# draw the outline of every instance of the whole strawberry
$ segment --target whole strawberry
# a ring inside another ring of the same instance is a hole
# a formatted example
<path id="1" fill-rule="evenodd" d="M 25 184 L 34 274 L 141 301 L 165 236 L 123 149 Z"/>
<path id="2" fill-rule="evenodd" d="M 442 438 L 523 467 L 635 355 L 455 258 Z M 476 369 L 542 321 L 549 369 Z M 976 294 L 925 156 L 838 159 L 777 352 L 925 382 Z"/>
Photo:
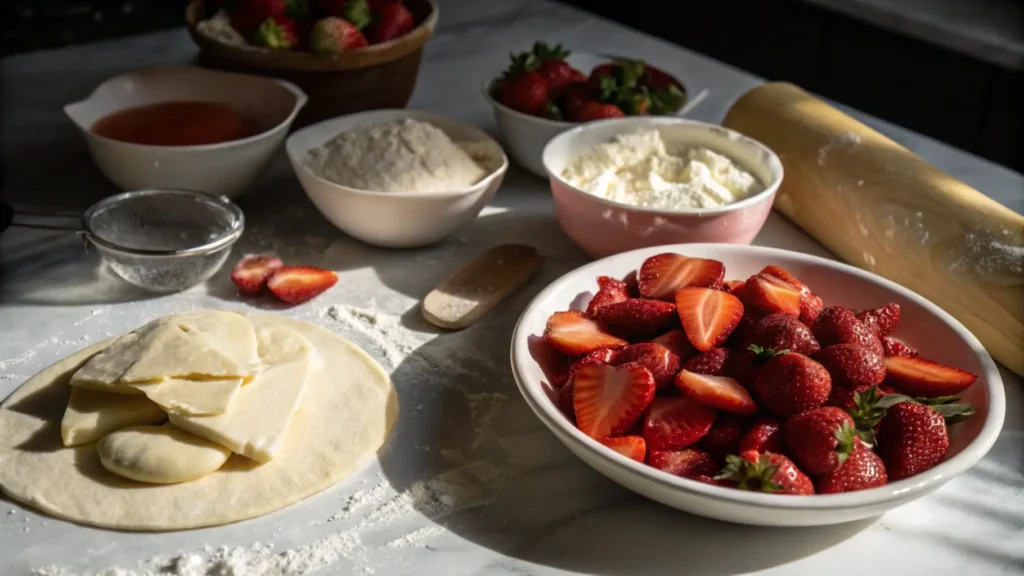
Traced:
<path id="1" fill-rule="evenodd" d="M 323 13 L 327 16 L 342 18 L 348 21 L 361 30 L 365 28 L 372 21 L 371 8 L 367 0 L 320 0 L 319 4 Z"/>
<path id="2" fill-rule="evenodd" d="M 620 302 L 609 304 L 602 306 L 595 311 L 594 318 L 612 333 L 633 340 L 649 338 L 667 330 L 672 322 L 677 320 L 675 304 L 658 300 L 635 298 Z"/>
<path id="3" fill-rule="evenodd" d="M 819 343 L 824 347 L 844 343 L 860 345 L 881 355 L 885 354 L 879 339 L 850 309 L 838 306 L 825 308 L 814 323 L 812 330 Z"/>
<path id="4" fill-rule="evenodd" d="M 716 420 L 710 431 L 700 440 L 700 446 L 718 462 L 723 464 L 728 455 L 738 453 L 740 443 L 750 424 L 748 419 L 722 413 Z"/>
<path id="5" fill-rule="evenodd" d="M 874 351 L 859 345 L 851 344 L 837 344 L 826 347 L 814 358 L 827 369 L 832 379 L 833 386 L 853 388 L 880 384 L 885 378 L 886 370 L 883 357 Z"/>
<path id="6" fill-rule="evenodd" d="M 414 26 L 414 18 L 411 12 L 402 4 L 398 2 L 387 2 L 379 5 L 373 16 L 373 22 L 367 30 L 367 37 L 374 44 L 386 42 L 407 34 Z"/>
<path id="7" fill-rule="evenodd" d="M 761 418 L 755 422 L 746 433 L 741 440 L 738 449 L 739 454 L 753 450 L 760 453 L 767 452 L 782 453 L 781 431 L 782 425 L 776 420 L 769 418 Z"/>
<path id="8" fill-rule="evenodd" d="M 831 391 L 831 379 L 827 370 L 820 364 L 805 355 L 793 353 L 775 355 L 765 363 L 758 372 L 755 381 L 755 390 L 761 401 L 762 407 L 776 416 L 785 419 L 820 406 L 827 400 Z"/>
<path id="9" fill-rule="evenodd" d="M 605 305 L 625 301 L 629 299 L 628 287 L 626 283 L 611 277 L 606 276 L 602 276 L 597 279 L 599 289 L 588 305 L 586 312 L 587 316 L 594 317 L 597 309 Z"/>
<path id="10" fill-rule="evenodd" d="M 753 345 L 766 349 L 771 349 L 779 351 L 786 350 L 810 356 L 817 354 L 821 349 L 811 330 L 794 316 L 783 313 L 774 313 L 756 321 L 746 334 L 743 348 Z"/>
<path id="11" fill-rule="evenodd" d="M 570 55 L 570 51 L 564 48 L 560 43 L 552 47 L 542 42 L 536 42 L 532 49 L 532 54 L 541 63 L 536 71 L 547 80 L 551 97 L 558 98 L 564 89 L 570 85 L 583 82 L 587 79 L 585 75 L 568 64 L 566 58 Z"/>
<path id="12" fill-rule="evenodd" d="M 915 357 L 919 355 L 918 350 L 904 343 L 889 336 L 881 338 L 884 351 L 884 355 L 887 357 L 895 356 L 908 357 Z"/>
<path id="13" fill-rule="evenodd" d="M 890 335 L 898 327 L 901 313 L 901 309 L 899 305 L 895 303 L 889 303 L 877 309 L 863 311 L 855 315 L 865 324 L 865 326 L 880 338 Z"/>
<path id="14" fill-rule="evenodd" d="M 571 118 L 575 117 L 582 105 L 589 101 L 594 101 L 596 97 L 589 85 L 585 82 L 578 82 L 564 87 L 561 93 L 560 100 L 561 106 L 567 117 Z"/>
<path id="15" fill-rule="evenodd" d="M 625 116 L 623 110 L 616 105 L 593 101 L 588 101 L 581 105 L 570 119 L 576 122 L 586 122 Z"/>
<path id="16" fill-rule="evenodd" d="M 820 494 L 840 493 L 868 489 L 884 485 L 889 481 L 882 459 L 858 440 L 857 446 L 852 453 L 838 470 L 825 474 L 818 479 L 816 491 Z"/>
<path id="17" fill-rule="evenodd" d="M 636 363 L 648 369 L 654 379 L 658 390 L 672 390 L 675 376 L 680 370 L 681 361 L 674 353 L 659 344 L 651 342 L 645 342 L 628 346 L 620 350 L 614 352 L 612 359 L 609 363 L 616 366 L 629 363 Z"/>
<path id="18" fill-rule="evenodd" d="M 356 26 L 346 20 L 335 17 L 329 17 L 317 21 L 312 28 L 309 41 L 311 50 L 315 52 L 328 53 L 338 53 L 350 50 L 362 48 L 368 45 L 367 40 Z"/>
<path id="19" fill-rule="evenodd" d="M 258 27 L 253 39 L 255 45 L 281 50 L 289 50 L 295 47 L 299 41 L 299 36 L 296 22 L 286 16 L 276 16 L 268 19 Z"/>
<path id="20" fill-rule="evenodd" d="M 788 453 L 804 472 L 814 475 L 825 474 L 839 469 L 853 451 L 858 441 L 853 418 L 839 407 L 820 407 L 799 414 L 789 419 L 783 427 L 783 436 Z"/>
<path id="21" fill-rule="evenodd" d="M 540 64 L 535 60 L 529 52 L 511 56 L 511 64 L 501 81 L 497 97 L 505 105 L 518 111 L 532 115 L 543 115 L 549 102 L 549 89 L 546 79 L 536 71 Z"/>
<path id="22" fill-rule="evenodd" d="M 731 455 L 726 458 L 727 464 L 715 479 L 735 482 L 738 489 L 789 495 L 808 495 L 814 493 L 814 487 L 809 477 L 803 472 L 786 456 L 775 453 L 760 453 L 749 451 L 739 456 Z"/>
<path id="23" fill-rule="evenodd" d="M 942 415 L 930 406 L 911 402 L 902 402 L 889 408 L 881 421 L 877 435 L 877 453 L 885 464 L 888 476 L 892 481 L 910 477 L 928 470 L 941 462 L 949 447 L 949 439 L 945 421 Z"/>
<path id="24" fill-rule="evenodd" d="M 730 349 L 722 347 L 716 347 L 692 357 L 683 363 L 682 369 L 699 374 L 719 376 L 731 376 L 729 367 Z"/>
<path id="25" fill-rule="evenodd" d="M 284 17 L 288 15 L 290 8 L 294 3 L 286 0 L 239 0 L 230 12 L 230 20 L 232 27 L 248 37 L 265 22 L 276 17 Z"/>

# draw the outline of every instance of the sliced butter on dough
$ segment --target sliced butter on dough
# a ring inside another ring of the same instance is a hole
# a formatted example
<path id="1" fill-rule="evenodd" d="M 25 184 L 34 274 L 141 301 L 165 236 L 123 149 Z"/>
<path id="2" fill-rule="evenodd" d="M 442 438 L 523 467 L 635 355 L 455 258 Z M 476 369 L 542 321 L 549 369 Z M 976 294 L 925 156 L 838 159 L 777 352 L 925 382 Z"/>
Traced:
<path id="1" fill-rule="evenodd" d="M 123 428 L 145 424 L 153 424 L 166 420 L 166 414 L 159 406 L 144 396 L 105 393 L 81 388 L 73 388 L 61 422 L 61 436 L 64 445 L 70 447 L 95 441 L 112 432 Z"/>
<path id="2" fill-rule="evenodd" d="M 256 333 L 258 355 L 262 366 L 267 367 L 286 363 L 313 359 L 315 355 L 315 347 L 304 337 L 296 331 L 259 316 L 255 316 L 250 318 Z"/>
<path id="3" fill-rule="evenodd" d="M 91 359 L 71 377 L 72 386 L 119 393 L 139 393 L 134 388 L 122 386 L 126 383 L 156 382 L 170 377 L 198 376 L 208 378 L 231 378 L 251 376 L 258 367 L 259 361 L 254 327 L 247 318 L 237 313 L 221 311 L 203 311 L 173 315 L 158 319 L 119 339 Z"/>
<path id="4" fill-rule="evenodd" d="M 136 481 L 157 484 L 173 484 L 195 480 L 213 473 L 227 461 L 231 453 L 224 447 L 179 430 L 169 425 L 161 426 L 141 426 L 123 429 L 105 436 L 97 445 L 100 462 L 108 471 Z"/>
<path id="5" fill-rule="evenodd" d="M 169 417 L 172 424 L 191 433 L 230 448 L 234 452 L 262 463 L 270 462 L 283 441 L 301 400 L 303 390 L 311 368 L 311 361 L 296 361 L 267 368 L 241 389 L 226 413 L 214 416 L 187 416 L 171 412 Z"/>
<path id="6" fill-rule="evenodd" d="M 226 412 L 242 386 L 243 378 L 202 380 L 196 380 L 180 378 L 169 378 L 155 383 L 131 384 L 130 386 L 142 391 L 147 397 L 168 412 L 182 413 L 188 415 L 214 415 Z"/>

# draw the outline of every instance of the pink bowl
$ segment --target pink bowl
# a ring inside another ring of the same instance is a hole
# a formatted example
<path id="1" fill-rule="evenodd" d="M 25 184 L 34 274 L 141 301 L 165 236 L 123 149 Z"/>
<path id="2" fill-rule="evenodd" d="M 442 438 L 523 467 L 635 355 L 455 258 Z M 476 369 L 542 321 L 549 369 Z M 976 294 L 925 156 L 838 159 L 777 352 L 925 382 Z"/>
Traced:
<path id="1" fill-rule="evenodd" d="M 551 140 L 544 149 L 543 160 L 550 182 L 558 220 L 565 233 L 584 250 L 595 258 L 651 246 L 685 243 L 722 243 L 749 244 L 764 225 L 783 176 L 783 169 L 779 158 L 763 144 L 720 126 L 686 119 L 655 117 L 633 117 L 589 123 L 564 132 Z M 590 147 L 607 142 L 619 134 L 657 128 L 665 142 L 705 147 L 725 155 L 755 176 L 766 187 L 762 192 L 733 204 L 707 209 L 679 211 L 668 211 L 637 207 L 606 200 L 581 191 L 561 178 L 561 173 L 570 162 Z"/>

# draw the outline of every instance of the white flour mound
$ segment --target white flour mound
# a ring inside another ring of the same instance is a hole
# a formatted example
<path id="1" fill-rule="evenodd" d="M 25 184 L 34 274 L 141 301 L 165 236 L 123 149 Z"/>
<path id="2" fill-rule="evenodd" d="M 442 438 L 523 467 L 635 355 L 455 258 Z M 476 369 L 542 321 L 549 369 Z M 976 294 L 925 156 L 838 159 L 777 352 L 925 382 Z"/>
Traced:
<path id="1" fill-rule="evenodd" d="M 357 127 L 343 132 L 325 144 L 310 151 L 305 165 L 321 178 L 352 188 L 382 192 L 441 192 L 468 187 L 482 179 L 488 173 L 465 150 L 455 143 L 440 129 L 430 124 L 407 118 L 386 123 Z"/>

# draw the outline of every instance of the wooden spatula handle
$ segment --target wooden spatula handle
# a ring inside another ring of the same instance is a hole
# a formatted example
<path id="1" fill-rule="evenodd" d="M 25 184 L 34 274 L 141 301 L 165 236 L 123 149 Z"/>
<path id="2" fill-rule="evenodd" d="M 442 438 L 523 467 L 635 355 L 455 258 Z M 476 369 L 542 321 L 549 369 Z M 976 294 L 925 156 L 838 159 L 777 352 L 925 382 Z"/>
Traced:
<path id="1" fill-rule="evenodd" d="M 957 318 L 978 337 L 994 357 L 1015 372 L 1024 376 L 1024 218 L 933 166 L 890 139 L 789 83 L 769 83 L 751 90 L 733 105 L 722 124 L 765 143 L 780 156 L 786 172 L 774 206 L 842 259 L 897 282 L 925 296 Z"/>

